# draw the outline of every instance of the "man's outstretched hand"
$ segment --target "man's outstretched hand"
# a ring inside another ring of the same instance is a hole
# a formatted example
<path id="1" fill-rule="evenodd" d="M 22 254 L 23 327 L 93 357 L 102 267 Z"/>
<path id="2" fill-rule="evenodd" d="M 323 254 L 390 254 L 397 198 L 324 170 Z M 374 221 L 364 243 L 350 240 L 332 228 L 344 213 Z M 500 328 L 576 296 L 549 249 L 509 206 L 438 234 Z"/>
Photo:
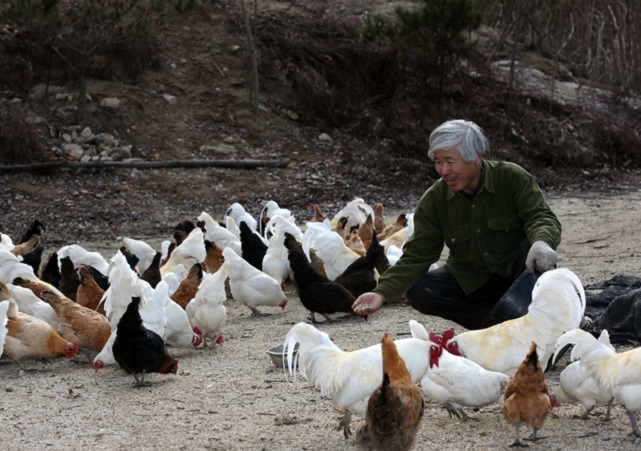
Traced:
<path id="1" fill-rule="evenodd" d="M 352 305 L 352 309 L 355 314 L 362 316 L 366 316 L 371 314 L 377 311 L 385 302 L 385 298 L 381 294 L 370 292 L 361 295 L 357 299 Z"/>

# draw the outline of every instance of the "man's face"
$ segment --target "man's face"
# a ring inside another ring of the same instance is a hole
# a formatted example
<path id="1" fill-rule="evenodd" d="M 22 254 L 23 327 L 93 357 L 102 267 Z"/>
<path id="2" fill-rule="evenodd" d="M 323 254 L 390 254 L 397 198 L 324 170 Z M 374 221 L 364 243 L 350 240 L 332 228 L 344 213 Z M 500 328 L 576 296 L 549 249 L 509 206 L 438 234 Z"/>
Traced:
<path id="1" fill-rule="evenodd" d="M 453 191 L 473 192 L 476 188 L 481 178 L 481 163 L 482 159 L 480 155 L 472 162 L 466 162 L 457 149 L 453 149 L 439 150 L 434 152 L 434 158 L 435 168 L 438 174 Z"/>

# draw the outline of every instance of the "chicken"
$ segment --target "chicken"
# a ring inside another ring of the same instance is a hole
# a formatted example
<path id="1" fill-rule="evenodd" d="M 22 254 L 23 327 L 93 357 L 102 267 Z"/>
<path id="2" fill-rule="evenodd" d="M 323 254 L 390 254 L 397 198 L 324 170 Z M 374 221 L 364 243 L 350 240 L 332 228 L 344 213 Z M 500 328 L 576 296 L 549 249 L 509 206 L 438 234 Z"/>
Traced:
<path id="1" fill-rule="evenodd" d="M 73 245 L 64 246 L 57 251 L 58 257 L 59 260 L 68 256 L 73 263 L 74 268 L 77 268 L 79 265 L 84 264 L 93 267 L 101 273 L 106 275 L 109 264 L 100 253 L 88 251 L 78 244 L 71 244 Z"/>
<path id="2" fill-rule="evenodd" d="M 314 216 L 314 218 L 309 222 L 318 222 L 322 223 L 326 220 L 330 221 L 329 220 L 329 219 L 322 211 L 321 207 L 317 204 L 313 204 Z"/>
<path id="3" fill-rule="evenodd" d="M 409 222 L 406 214 L 402 213 L 397 218 L 393 224 L 387 227 L 381 232 L 379 234 L 379 240 L 383 241 L 395 234 L 407 228 Z M 399 245 L 395 242 L 389 244 L 394 244 Z M 395 241 L 400 241 L 398 240 L 392 240 Z"/>
<path id="4" fill-rule="evenodd" d="M 294 349 L 298 343 L 298 351 L 296 360 L 300 374 L 304 377 L 324 395 L 331 399 L 335 408 L 345 409 L 345 415 L 340 423 L 347 437 L 350 433 L 349 426 L 352 412 L 365 419 L 369 396 L 379 387 L 383 378 L 381 344 L 352 351 L 343 351 L 331 340 L 327 333 L 321 331 L 311 325 L 301 322 L 293 326 L 285 336 L 284 347 L 287 358 L 289 374 L 296 379 L 296 367 L 294 359 Z M 396 340 L 395 343 L 400 357 L 404 360 L 412 380 L 418 383 L 428 370 L 430 342 L 413 337 Z M 410 321 L 410 327 L 412 331 L 423 328 L 416 321 Z"/>
<path id="5" fill-rule="evenodd" d="M 135 381 L 134 387 L 148 386 L 152 384 L 144 381 L 145 375 L 149 373 L 156 372 L 163 374 L 171 373 L 176 374 L 178 366 L 178 361 L 168 354 L 162 337 L 157 333 L 145 327 L 139 312 L 140 297 L 133 297 L 125 312 L 118 321 L 117 332 L 113 346 L 113 355 L 117 363 L 129 373 L 134 375 Z"/>
<path id="6" fill-rule="evenodd" d="M 161 252 L 156 251 L 153 258 L 149 264 L 140 276 L 141 280 L 148 282 L 154 289 L 161 280 L 162 280 L 162 276 L 160 272 Z M 140 262 L 139 267 L 140 269 Z"/>
<path id="7" fill-rule="evenodd" d="M 58 289 L 48 283 L 44 282 L 37 277 L 32 267 L 21 262 L 20 257 L 16 256 L 9 252 L 4 250 L 0 250 L 0 281 L 2 281 L 6 284 L 12 283 L 15 285 L 15 280 L 19 279 L 30 282 L 29 288 L 33 290 L 36 295 L 38 295 L 42 289 L 47 289 L 61 294 Z"/>
<path id="8" fill-rule="evenodd" d="M 28 229 L 23 233 L 17 243 L 20 244 L 27 242 L 32 239 L 33 236 L 42 236 L 42 231 L 46 231 L 46 227 L 36 218 L 30 225 Z"/>
<path id="9" fill-rule="evenodd" d="M 384 208 L 382 203 L 377 203 L 374 208 L 374 216 L 373 223 L 375 232 L 379 235 L 387 228 L 386 221 L 384 215 Z"/>
<path id="10" fill-rule="evenodd" d="M 52 307 L 34 294 L 32 290 L 20 286 L 10 285 L 7 289 L 8 296 L 1 300 L 13 298 L 17 305 L 20 312 L 33 316 L 44 321 L 52 327 L 58 333 L 60 329 L 60 323 L 56 314 L 56 313 Z M 2 291 L 4 296 L 5 291 L 3 287 Z"/>
<path id="11" fill-rule="evenodd" d="M 9 319 L 7 315 L 8 310 L 10 306 L 10 302 L 7 298 L 7 300 L 0 300 L 0 356 L 1 358 L 4 351 L 4 347 L 6 339 L 8 333 L 7 324 Z"/>
<path id="12" fill-rule="evenodd" d="M 228 208 L 225 214 L 226 217 L 229 216 L 233 218 L 236 224 L 240 226 L 241 222 L 245 222 L 251 231 L 258 231 L 257 220 L 247 212 L 243 206 L 239 203 L 235 202 Z"/>
<path id="13" fill-rule="evenodd" d="M 279 283 L 273 278 L 252 266 L 237 254 L 230 248 L 224 248 L 223 253 L 225 260 L 230 262 L 229 270 L 230 287 L 231 293 L 234 299 L 248 307 L 252 312 L 252 316 L 263 316 L 264 314 L 258 310 L 257 306 L 277 306 L 284 310 L 287 303 L 287 299 Z"/>
<path id="14" fill-rule="evenodd" d="M 240 240 L 240 236 L 241 232 L 240 231 L 239 224 L 237 224 L 233 217 L 229 216 L 224 217 L 225 224 L 225 228 L 232 233 L 233 233 L 236 238 Z"/>
<path id="15" fill-rule="evenodd" d="M 308 261 L 313 270 L 322 276 L 327 277 L 325 270 L 323 261 L 317 255 L 314 249 L 309 249 L 309 256 L 306 255 L 301 242 L 300 242 L 292 235 L 285 231 L 285 238 L 283 243 L 287 250 L 297 252 L 302 255 L 308 257 Z M 289 260 L 288 262 L 288 268 L 289 266 Z"/>
<path id="16" fill-rule="evenodd" d="M 14 246 L 10 251 L 12 253 L 17 256 L 23 256 L 33 251 L 40 246 L 41 241 L 41 237 L 38 235 L 33 235 L 30 239 Z"/>
<path id="17" fill-rule="evenodd" d="M 342 312 L 353 314 L 352 305 L 357 298 L 351 292 L 337 282 L 332 281 L 313 270 L 304 255 L 294 251 L 289 251 L 288 256 L 290 267 L 293 273 L 294 281 L 300 300 L 303 305 L 310 313 L 310 320 L 316 325 L 318 322 L 315 317 L 315 313 L 318 313 L 325 317 L 328 322 L 332 322 L 332 319 L 327 315 L 335 313 Z"/>
<path id="18" fill-rule="evenodd" d="M 537 343 L 532 342 L 529 351 L 515 373 L 508 381 L 505 389 L 504 400 L 502 411 L 505 418 L 515 425 L 515 441 L 512 446 L 526 446 L 520 440 L 520 427 L 522 423 L 529 425 L 534 430 L 528 440 L 536 441 L 542 437 L 537 437 L 538 431 L 542 426 L 546 417 L 553 406 L 558 405 L 548 392 L 548 388 L 544 378 L 543 368 L 540 363 L 537 353 Z"/>
<path id="19" fill-rule="evenodd" d="M 73 262 L 70 257 L 66 256 L 66 257 L 59 258 L 60 270 L 61 278 L 59 284 L 59 289 L 65 296 L 74 301 L 76 301 L 76 297 L 77 291 L 80 281 Z"/>
<path id="20" fill-rule="evenodd" d="M 364 293 L 372 291 L 376 286 L 376 280 L 375 267 L 383 248 L 379 248 L 379 250 L 360 257 L 348 266 L 342 274 L 335 279 L 335 282 L 341 285 L 353 294 L 355 299 Z"/>
<path id="21" fill-rule="evenodd" d="M 45 264 L 44 264 L 40 273 L 40 278 L 43 282 L 47 283 L 56 288 L 59 288 L 61 277 L 57 252 L 54 252 L 49 255 Z"/>
<path id="22" fill-rule="evenodd" d="M 30 266 L 33 270 L 35 275 L 39 273 L 39 272 L 42 261 L 42 257 L 44 250 L 44 246 L 39 246 L 32 251 L 22 255 L 22 263 Z"/>
<path id="23" fill-rule="evenodd" d="M 290 278 L 290 273 L 289 262 L 287 257 L 288 251 L 284 243 L 285 239 L 283 230 L 278 229 L 270 236 L 268 246 L 262 264 L 262 270 L 267 274 L 275 279 L 281 285 L 281 289 L 284 289 L 286 281 Z"/>
<path id="24" fill-rule="evenodd" d="M 532 301 L 527 314 L 519 318 L 509 320 L 485 329 L 464 332 L 455 336 L 451 342 L 444 345 L 447 350 L 455 354 L 459 353 L 489 370 L 501 372 L 510 376 L 514 374 L 532 342 L 536 343 L 544 371 L 552 354 L 557 340 L 563 332 L 579 327 L 585 307 L 585 295 L 583 287 L 577 276 L 567 268 L 560 268 L 545 272 L 538 278 L 532 293 Z M 458 347 L 458 353 L 454 348 Z"/>
<path id="25" fill-rule="evenodd" d="M 454 355 L 443 348 L 442 343 L 434 334 L 428 335 L 424 329 L 415 329 L 412 334 L 413 337 L 432 342 L 430 346 L 430 366 L 420 383 L 424 394 L 444 405 L 450 416 L 456 416 L 466 421 L 470 418 L 462 408 L 466 407 L 481 407 L 498 401 L 508 380 L 509 376 L 499 372 L 489 371 L 469 359 Z"/>
<path id="26" fill-rule="evenodd" d="M 127 247 L 130 252 L 138 257 L 138 262 L 137 267 L 140 274 L 143 274 L 149 267 L 156 256 L 157 251 L 150 245 L 144 241 L 135 239 L 128 237 L 124 237 L 122 241 L 123 245 Z"/>
<path id="27" fill-rule="evenodd" d="M 368 449 L 393 450 L 407 450 L 411 448 L 414 442 L 418 428 L 424 412 L 424 400 L 421 390 L 412 379 L 405 363 L 399 354 L 394 341 L 386 335 L 381 343 L 383 380 L 381 384 L 371 395 L 368 401 L 365 421 L 358 426 L 355 436 L 360 445 Z"/>
<path id="28" fill-rule="evenodd" d="M 160 271 L 163 276 L 169 272 L 172 272 L 178 264 L 182 264 L 189 268 L 196 263 L 202 263 L 204 260 L 206 255 L 206 251 L 204 243 L 204 236 L 202 230 L 198 228 L 192 229 L 192 231 L 181 245 L 176 247 L 165 264 L 161 266 Z"/>
<path id="29" fill-rule="evenodd" d="M 203 280 L 195 297 L 187 305 L 185 309 L 191 324 L 196 328 L 202 332 L 203 340 L 203 344 L 206 348 L 208 339 L 214 344 L 223 344 L 223 329 L 226 319 L 226 307 L 223 305 L 226 298 L 225 282 L 228 275 L 230 261 L 225 261 L 221 266 L 216 273 L 206 275 Z"/>
<path id="30" fill-rule="evenodd" d="M 120 252 L 122 252 L 131 268 L 136 271 L 137 271 L 138 261 L 139 263 L 139 258 L 134 254 L 124 245 L 123 244 L 120 248 Z"/>
<path id="31" fill-rule="evenodd" d="M 140 312 L 144 324 L 147 317 L 147 310 L 155 306 L 164 310 L 164 327 L 161 335 L 165 343 L 170 346 L 192 348 L 198 347 L 202 341 L 202 333 L 196 328 L 191 325 L 189 318 L 183 307 L 174 302 L 169 296 L 168 286 L 165 281 L 161 281 L 154 290 L 150 285 L 143 282 L 140 283 L 144 299 L 150 299 L 150 301 L 146 301 Z"/>
<path id="32" fill-rule="evenodd" d="M 18 311 L 17 304 L 12 300 L 6 300 L 9 304 L 7 311 L 7 334 L 4 345 L 3 355 L 15 361 L 25 371 L 25 367 L 20 360 L 27 358 L 51 358 L 64 356 L 68 358 L 75 357 L 80 349 L 78 343 L 72 343 L 65 340 L 47 323 L 34 317 Z"/>
<path id="33" fill-rule="evenodd" d="M 198 290 L 198 288 L 203 279 L 203 272 L 201 263 L 195 263 L 190 269 L 186 278 L 182 280 L 176 291 L 169 297 L 184 309 L 187 305 L 195 296 Z"/>
<path id="34" fill-rule="evenodd" d="M 589 375 L 584 367 L 578 361 L 570 364 L 564 369 L 559 378 L 559 387 L 552 393 L 560 403 L 571 403 L 580 402 L 584 407 L 586 411 L 579 417 L 584 420 L 588 418 L 595 406 L 607 405 L 606 421 L 610 419 L 610 413 L 613 397 L 610 391 L 599 385 L 594 378 Z M 610 342 L 608 332 L 604 329 L 599 336 L 598 341 L 613 351 L 615 351 Z M 552 360 L 554 363 L 562 349 L 558 341 Z M 559 338 L 562 339 L 563 335 Z"/>
<path id="35" fill-rule="evenodd" d="M 375 231 L 374 228 L 372 216 L 368 214 L 366 221 L 357 229 L 356 233 L 363 245 L 366 251 L 368 250 L 371 245 L 372 241 L 372 236 Z"/>
<path id="36" fill-rule="evenodd" d="M 314 249 L 319 257 L 323 260 L 325 271 L 328 279 L 334 280 L 345 271 L 349 265 L 361 256 L 348 247 L 340 236 L 335 232 L 330 230 L 326 225 L 319 223 L 308 222 L 304 235 L 303 248 L 309 260 L 309 250 Z"/>
<path id="37" fill-rule="evenodd" d="M 240 225 L 241 255 L 243 259 L 244 259 L 257 269 L 262 270 L 262 263 L 268 247 L 258 233 L 251 230 L 244 220 Z"/>
<path id="38" fill-rule="evenodd" d="M 342 217 L 347 217 L 348 220 L 345 226 L 346 230 L 350 230 L 353 228 L 357 228 L 366 221 L 368 213 L 373 217 L 374 213 L 373 209 L 361 198 L 356 198 L 349 202 L 345 207 L 335 214 L 334 218 L 330 222 L 330 226 L 332 230 L 335 230 L 337 225 L 338 220 Z"/>
<path id="39" fill-rule="evenodd" d="M 575 329 L 565 333 L 559 338 L 557 346 L 562 349 L 566 344 L 575 344 L 571 354 L 571 360 L 580 359 L 580 364 L 595 381 L 603 388 L 612 394 L 614 398 L 624 406 L 631 423 L 633 436 L 641 438 L 641 434 L 634 414 L 641 409 L 641 381 L 638 376 L 641 372 L 641 348 L 635 348 L 625 352 L 617 353 L 609 346 L 599 341 L 589 333 L 579 329 Z"/>
<path id="40" fill-rule="evenodd" d="M 205 240 L 206 256 L 203 265 L 203 270 L 208 273 L 212 274 L 216 272 L 224 262 L 224 258 L 222 255 L 222 248 L 216 245 L 216 243 Z"/>
<path id="41" fill-rule="evenodd" d="M 213 242 L 222 249 L 230 247 L 240 256 L 242 252 L 240 239 L 224 227 L 219 224 L 209 215 L 203 211 L 198 217 L 198 225 L 204 230 L 204 239 L 208 241 Z"/>
<path id="42" fill-rule="evenodd" d="M 69 299 L 45 290 L 41 294 L 44 301 L 51 305 L 54 309 L 60 322 L 61 328 L 61 336 L 66 340 L 72 342 L 77 342 L 80 347 L 97 352 L 101 351 L 109 338 L 111 331 L 111 327 L 107 318 L 103 315 L 76 303 Z"/>
<path id="43" fill-rule="evenodd" d="M 269 200 L 265 205 L 261 211 L 260 216 L 260 223 L 265 216 L 271 219 L 278 215 L 284 218 L 289 222 L 294 222 L 291 220 L 295 219 L 292 214 L 290 210 L 285 208 L 281 208 L 277 202 L 273 200 Z"/>
<path id="44" fill-rule="evenodd" d="M 76 294 L 76 302 L 80 305 L 98 313 L 105 315 L 104 305 L 101 305 L 100 302 L 105 292 L 97 283 L 94 278 L 90 267 L 86 265 L 81 265 L 76 271 L 79 278 L 79 283 Z"/>

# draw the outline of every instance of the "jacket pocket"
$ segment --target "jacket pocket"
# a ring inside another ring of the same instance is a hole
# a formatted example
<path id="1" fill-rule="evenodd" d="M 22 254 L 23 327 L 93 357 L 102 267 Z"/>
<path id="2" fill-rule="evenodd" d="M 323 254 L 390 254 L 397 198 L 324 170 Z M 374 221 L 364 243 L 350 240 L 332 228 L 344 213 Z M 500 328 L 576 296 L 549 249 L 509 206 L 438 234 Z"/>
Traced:
<path id="1" fill-rule="evenodd" d="M 519 228 L 520 222 L 518 217 L 510 217 L 506 218 L 494 218 L 488 220 L 488 227 L 491 231 L 496 232 L 509 232 Z"/>
<path id="2" fill-rule="evenodd" d="M 444 236 L 445 244 L 449 247 L 455 246 L 462 243 L 469 241 L 470 237 L 470 233 L 468 225 L 464 225 L 455 228 L 444 230 Z"/>

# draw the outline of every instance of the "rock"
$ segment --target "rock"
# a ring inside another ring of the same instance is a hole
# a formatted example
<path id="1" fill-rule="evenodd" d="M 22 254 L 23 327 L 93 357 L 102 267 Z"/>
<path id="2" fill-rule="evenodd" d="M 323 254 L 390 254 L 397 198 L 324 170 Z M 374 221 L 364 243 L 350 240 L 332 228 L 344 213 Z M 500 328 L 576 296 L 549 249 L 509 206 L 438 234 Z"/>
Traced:
<path id="1" fill-rule="evenodd" d="M 104 108 L 116 109 L 121 105 L 122 101 L 118 98 L 105 98 L 100 102 L 100 106 Z"/>
<path id="2" fill-rule="evenodd" d="M 332 141 L 332 137 L 329 134 L 325 133 L 321 133 L 317 138 L 319 144 L 331 144 L 333 140 Z"/>
<path id="3" fill-rule="evenodd" d="M 171 105 L 176 105 L 178 102 L 177 98 L 175 96 L 168 94 L 164 93 L 166 94 L 163 94 L 163 97 L 166 102 Z"/>
<path id="4" fill-rule="evenodd" d="M 80 145 L 72 143 L 64 143 L 62 146 L 63 150 L 76 160 L 80 160 L 84 154 L 84 149 Z"/>
<path id="5" fill-rule="evenodd" d="M 233 154 L 237 152 L 236 147 L 230 144 L 222 143 L 217 145 L 204 145 L 199 148 L 200 151 L 204 153 L 209 153 L 227 155 Z"/>

